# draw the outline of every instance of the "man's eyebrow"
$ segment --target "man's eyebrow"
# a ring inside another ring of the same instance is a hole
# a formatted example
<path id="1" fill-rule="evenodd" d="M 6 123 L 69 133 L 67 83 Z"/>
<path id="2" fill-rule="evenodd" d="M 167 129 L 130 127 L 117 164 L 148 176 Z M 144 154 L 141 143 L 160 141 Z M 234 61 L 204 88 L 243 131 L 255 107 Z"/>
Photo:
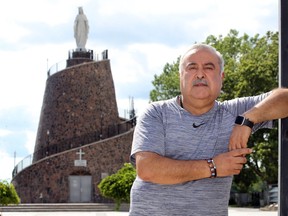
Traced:
<path id="1" fill-rule="evenodd" d="M 213 66 L 211 67 L 215 68 L 215 64 L 211 62 L 207 62 L 209 63 L 205 63 L 204 66 Z"/>
<path id="2" fill-rule="evenodd" d="M 188 62 L 186 66 L 186 67 L 189 66 L 197 65 L 197 63 L 193 62 Z"/>

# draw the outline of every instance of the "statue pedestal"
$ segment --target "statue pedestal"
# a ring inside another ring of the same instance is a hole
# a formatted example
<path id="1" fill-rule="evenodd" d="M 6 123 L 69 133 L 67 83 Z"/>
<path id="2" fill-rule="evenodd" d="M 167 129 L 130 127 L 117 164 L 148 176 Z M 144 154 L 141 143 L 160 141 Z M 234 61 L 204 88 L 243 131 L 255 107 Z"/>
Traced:
<path id="1" fill-rule="evenodd" d="M 75 51 L 80 52 L 86 52 L 87 51 L 85 47 L 83 48 L 79 48 L 77 47 Z"/>
<path id="2" fill-rule="evenodd" d="M 86 62 L 90 62 L 94 60 L 93 51 L 94 50 L 88 50 L 84 49 L 87 51 L 80 51 L 78 50 L 74 51 L 69 51 L 69 56 L 66 62 L 66 67 L 69 67 Z"/>

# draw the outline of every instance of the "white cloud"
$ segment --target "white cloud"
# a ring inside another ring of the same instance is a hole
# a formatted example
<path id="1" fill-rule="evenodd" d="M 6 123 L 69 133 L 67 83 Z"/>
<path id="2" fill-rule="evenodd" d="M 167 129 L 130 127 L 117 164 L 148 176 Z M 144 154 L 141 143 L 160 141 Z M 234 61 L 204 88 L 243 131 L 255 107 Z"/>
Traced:
<path id="1" fill-rule="evenodd" d="M 0 129 L 0 137 L 4 137 L 13 133 L 12 131 L 3 129 Z"/>
<path id="2" fill-rule="evenodd" d="M 6 69 L 0 71 L 4 79 L 0 79 L 0 98 L 6 103 L 0 103 L 0 110 L 7 109 L 18 106 L 23 106 L 32 114 L 37 114 L 37 119 L 39 116 L 39 112 L 41 108 L 47 76 L 47 68 L 66 58 L 70 43 L 58 45 L 54 44 L 50 44 L 38 46 L 27 47 L 23 50 L 13 51 L 0 51 L 1 67 Z M 54 52 L 57 50 L 64 50 L 59 52 Z"/>
<path id="3" fill-rule="evenodd" d="M 46 23 L 52 25 L 56 25 L 67 22 L 70 18 L 71 14 L 71 11 L 76 11 L 73 15 L 78 12 L 76 7 L 84 5 L 90 2 L 90 0 L 70 0 L 68 4 L 66 0 L 28 0 L 24 1 L 14 0 L 9 1 L 5 2 L 5 10 L 2 11 L 2 15 L 10 19 L 25 22 L 41 22 Z M 10 21 L 7 18 L 6 21 Z"/>
<path id="4" fill-rule="evenodd" d="M 137 56 L 133 55 L 133 51 L 132 50 L 128 48 L 126 53 L 121 50 L 114 49 L 110 50 L 111 67 L 113 68 L 111 68 L 113 75 L 113 79 L 120 83 L 128 83 L 126 84 L 133 83 L 139 81 L 140 76 L 138 75 L 144 73 L 144 69 L 143 66 L 141 66 L 137 60 Z"/>
<path id="5" fill-rule="evenodd" d="M 139 116 L 148 105 L 149 104 L 149 100 L 147 99 L 140 99 L 134 98 L 130 96 L 131 97 L 127 97 L 127 99 L 117 99 L 117 103 L 119 112 L 119 116 L 123 117 L 128 119 L 129 117 L 129 112 L 132 108 L 132 98 L 133 98 L 134 104 L 134 108 L 136 116 Z"/>
<path id="6" fill-rule="evenodd" d="M 14 166 L 16 159 L 12 156 L 6 152 L 2 150 L 0 152 L 0 159 L 1 169 L 0 176 L 0 180 L 7 180 L 8 182 L 12 180 L 12 172 L 14 168 Z"/>
<path id="7" fill-rule="evenodd" d="M 111 67 L 116 88 L 120 89 L 119 91 L 130 88 L 130 96 L 135 96 L 135 92 L 140 89 L 131 89 L 130 86 L 131 83 L 139 83 L 139 85 L 135 88 L 142 88 L 148 85 L 152 88 L 151 83 L 154 78 L 154 75 L 162 73 L 165 63 L 171 63 L 176 62 L 177 58 L 181 55 L 184 48 L 182 46 L 175 48 L 170 47 L 164 44 L 147 43 L 145 44 L 132 44 L 125 48 L 125 53 L 123 50 L 114 48 L 110 51 Z M 153 89 L 146 89 L 148 93 L 144 96 L 149 98 L 149 92 Z M 128 98 L 129 94 L 123 96 Z"/>
<path id="8" fill-rule="evenodd" d="M 144 99 L 135 99 L 134 102 L 134 106 L 136 114 L 136 116 L 140 116 L 141 114 L 145 109 L 148 105 L 149 104 L 149 100 L 147 99 L 148 100 Z"/>
<path id="9" fill-rule="evenodd" d="M 27 150 L 28 154 L 32 154 L 34 151 L 36 137 L 37 131 L 24 131 L 25 134 L 27 138 L 26 140 L 25 147 Z"/>
<path id="10" fill-rule="evenodd" d="M 3 40 L 9 43 L 17 43 L 20 39 L 21 38 L 25 36 L 27 36 L 31 33 L 28 30 L 16 24 L 15 22 L 11 21 L 9 22 L 0 22 L 0 24 L 5 31 L 5 32 L 9 32 L 9 34 L 5 33 L 0 35 L 0 38 L 3 42 Z"/>

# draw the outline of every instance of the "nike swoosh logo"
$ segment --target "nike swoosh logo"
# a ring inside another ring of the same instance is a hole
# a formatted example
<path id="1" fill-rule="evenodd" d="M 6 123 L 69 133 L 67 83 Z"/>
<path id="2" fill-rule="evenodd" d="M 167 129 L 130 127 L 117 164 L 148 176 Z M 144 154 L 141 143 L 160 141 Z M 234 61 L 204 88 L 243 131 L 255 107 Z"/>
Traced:
<path id="1" fill-rule="evenodd" d="M 192 126 L 194 127 L 192 128 L 197 128 L 205 124 L 206 123 L 202 123 L 198 125 L 197 126 L 194 122 Z"/>

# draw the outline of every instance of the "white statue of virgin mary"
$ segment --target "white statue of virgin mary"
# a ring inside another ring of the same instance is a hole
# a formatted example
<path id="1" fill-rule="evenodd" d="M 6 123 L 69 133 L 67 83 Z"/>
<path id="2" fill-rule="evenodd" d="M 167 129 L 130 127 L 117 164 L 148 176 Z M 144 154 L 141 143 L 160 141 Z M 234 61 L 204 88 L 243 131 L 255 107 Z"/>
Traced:
<path id="1" fill-rule="evenodd" d="M 86 51 L 85 47 L 88 37 L 89 29 L 88 20 L 86 16 L 83 11 L 83 9 L 84 8 L 80 7 L 78 9 L 79 12 L 75 19 L 74 24 L 74 36 L 76 40 L 77 48 L 76 50 L 79 51 Z"/>

